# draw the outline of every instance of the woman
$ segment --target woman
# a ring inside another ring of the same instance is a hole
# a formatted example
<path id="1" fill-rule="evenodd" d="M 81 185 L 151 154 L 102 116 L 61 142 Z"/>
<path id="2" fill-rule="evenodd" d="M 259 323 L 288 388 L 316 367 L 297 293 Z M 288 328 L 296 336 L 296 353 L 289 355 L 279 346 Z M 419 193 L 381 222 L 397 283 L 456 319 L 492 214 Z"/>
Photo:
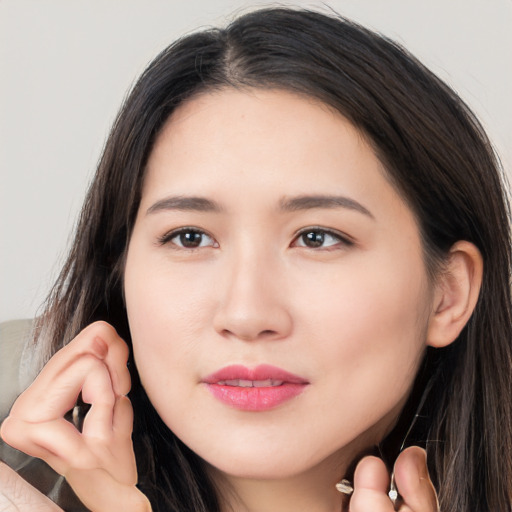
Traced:
<path id="1" fill-rule="evenodd" d="M 84 207 L 73 248 L 36 331 L 37 349 L 46 367 L 16 403 L 1 429 L 4 440 L 30 455 L 42 458 L 67 479 L 84 504 L 93 510 L 148 510 L 181 510 L 267 510 L 435 511 L 465 511 L 509 510 L 512 502 L 511 356 L 509 271 L 510 249 L 507 208 L 495 157 L 477 121 L 453 92 L 398 46 L 350 22 L 302 10 L 268 9 L 242 16 L 224 30 L 205 31 L 180 40 L 157 57 L 137 83 L 118 116 Z M 74 420 L 84 435 L 63 419 L 80 394 L 84 403 L 74 410 Z M 391 478 L 401 497 L 387 496 Z M 423 451 L 411 444 L 426 447 L 431 486 Z"/>

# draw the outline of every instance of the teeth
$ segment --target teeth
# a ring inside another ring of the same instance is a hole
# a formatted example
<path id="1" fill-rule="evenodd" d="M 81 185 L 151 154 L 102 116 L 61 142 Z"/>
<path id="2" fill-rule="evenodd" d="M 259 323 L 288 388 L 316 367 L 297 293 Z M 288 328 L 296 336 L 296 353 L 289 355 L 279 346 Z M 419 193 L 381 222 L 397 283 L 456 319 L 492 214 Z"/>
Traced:
<path id="1" fill-rule="evenodd" d="M 268 387 L 272 386 L 272 380 L 270 379 L 266 379 L 268 380 L 260 381 L 253 381 L 253 387 Z"/>
<path id="2" fill-rule="evenodd" d="M 268 380 L 260 381 L 253 381 L 253 387 L 275 387 L 280 386 L 285 382 L 280 380 L 266 379 Z"/>
<path id="3" fill-rule="evenodd" d="M 222 385 L 236 387 L 274 387 L 282 385 L 284 381 L 269 379 L 265 380 L 255 381 L 240 379 L 220 381 L 219 380 L 218 385 Z"/>

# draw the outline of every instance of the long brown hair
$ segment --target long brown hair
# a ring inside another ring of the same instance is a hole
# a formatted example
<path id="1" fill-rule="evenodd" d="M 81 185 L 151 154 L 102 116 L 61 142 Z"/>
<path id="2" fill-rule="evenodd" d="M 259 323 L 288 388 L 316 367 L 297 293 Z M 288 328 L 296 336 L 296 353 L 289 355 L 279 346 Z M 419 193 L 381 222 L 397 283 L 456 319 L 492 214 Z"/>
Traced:
<path id="1" fill-rule="evenodd" d="M 44 361 L 88 324 L 100 319 L 111 323 L 130 345 L 130 338 L 122 292 L 123 260 L 139 204 L 146 161 L 159 130 L 178 105 L 195 94 L 216 88 L 235 87 L 277 88 L 300 92 L 325 102 L 351 121 L 369 139 L 395 187 L 416 215 L 421 230 L 427 269 L 433 277 L 451 245 L 462 238 L 475 244 L 482 253 L 485 267 L 481 292 L 475 312 L 457 340 L 447 348 L 427 351 L 413 392 L 395 431 L 381 444 L 382 453 L 396 456 L 397 438 L 426 446 L 430 471 L 437 490 L 443 512 L 510 511 L 512 500 L 512 376 L 509 214 L 497 158 L 481 126 L 459 97 L 404 49 L 385 38 L 344 19 L 305 10 L 278 8 L 255 11 L 237 19 L 224 29 L 211 29 L 185 37 L 162 52 L 147 68 L 127 98 L 115 122 L 85 202 L 70 255 L 49 298 L 47 309 L 40 320 L 36 337 Z M 139 382 L 135 365 L 131 360 L 133 383 L 131 395 L 135 410 L 134 440 L 142 489 L 150 497 L 155 511 L 219 511 L 217 494 L 200 458 L 180 442 L 156 414 Z"/>

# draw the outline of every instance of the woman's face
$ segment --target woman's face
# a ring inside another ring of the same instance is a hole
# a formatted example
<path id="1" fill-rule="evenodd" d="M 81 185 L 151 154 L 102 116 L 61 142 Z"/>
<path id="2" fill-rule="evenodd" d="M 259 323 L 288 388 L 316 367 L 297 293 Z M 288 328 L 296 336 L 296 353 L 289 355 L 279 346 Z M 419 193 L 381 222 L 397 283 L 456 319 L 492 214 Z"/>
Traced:
<path id="1" fill-rule="evenodd" d="M 144 388 L 162 419 L 185 444 L 225 475 L 253 478 L 283 478 L 323 467 L 342 471 L 354 453 L 379 441 L 394 423 L 408 393 L 423 353 L 432 300 L 416 219 L 386 178 L 384 169 L 367 142 L 348 121 L 317 101 L 280 90 L 224 90 L 199 96 L 182 105 L 167 122 L 150 154 L 140 207 L 128 251 L 125 273 L 125 293 L 135 359 Z"/>

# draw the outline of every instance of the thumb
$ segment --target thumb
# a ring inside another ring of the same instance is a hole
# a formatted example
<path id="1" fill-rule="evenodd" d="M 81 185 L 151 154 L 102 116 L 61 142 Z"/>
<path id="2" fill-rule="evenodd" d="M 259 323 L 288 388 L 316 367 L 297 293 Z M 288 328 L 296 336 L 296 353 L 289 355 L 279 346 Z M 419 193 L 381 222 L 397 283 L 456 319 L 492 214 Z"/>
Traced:
<path id="1" fill-rule="evenodd" d="M 396 460 L 394 470 L 395 479 L 398 490 L 405 503 L 404 510 L 414 510 L 414 512 L 437 512 L 439 509 L 436 492 L 429 476 L 426 460 L 426 451 L 417 446 L 412 446 L 403 451 Z"/>
<path id="2" fill-rule="evenodd" d="M 357 466 L 354 476 L 354 492 L 350 501 L 350 512 L 365 512 L 370 511 L 377 512 L 393 512 L 393 507 L 387 493 L 390 479 L 387 469 L 383 461 L 377 457 L 369 456 L 362 459 Z"/>

